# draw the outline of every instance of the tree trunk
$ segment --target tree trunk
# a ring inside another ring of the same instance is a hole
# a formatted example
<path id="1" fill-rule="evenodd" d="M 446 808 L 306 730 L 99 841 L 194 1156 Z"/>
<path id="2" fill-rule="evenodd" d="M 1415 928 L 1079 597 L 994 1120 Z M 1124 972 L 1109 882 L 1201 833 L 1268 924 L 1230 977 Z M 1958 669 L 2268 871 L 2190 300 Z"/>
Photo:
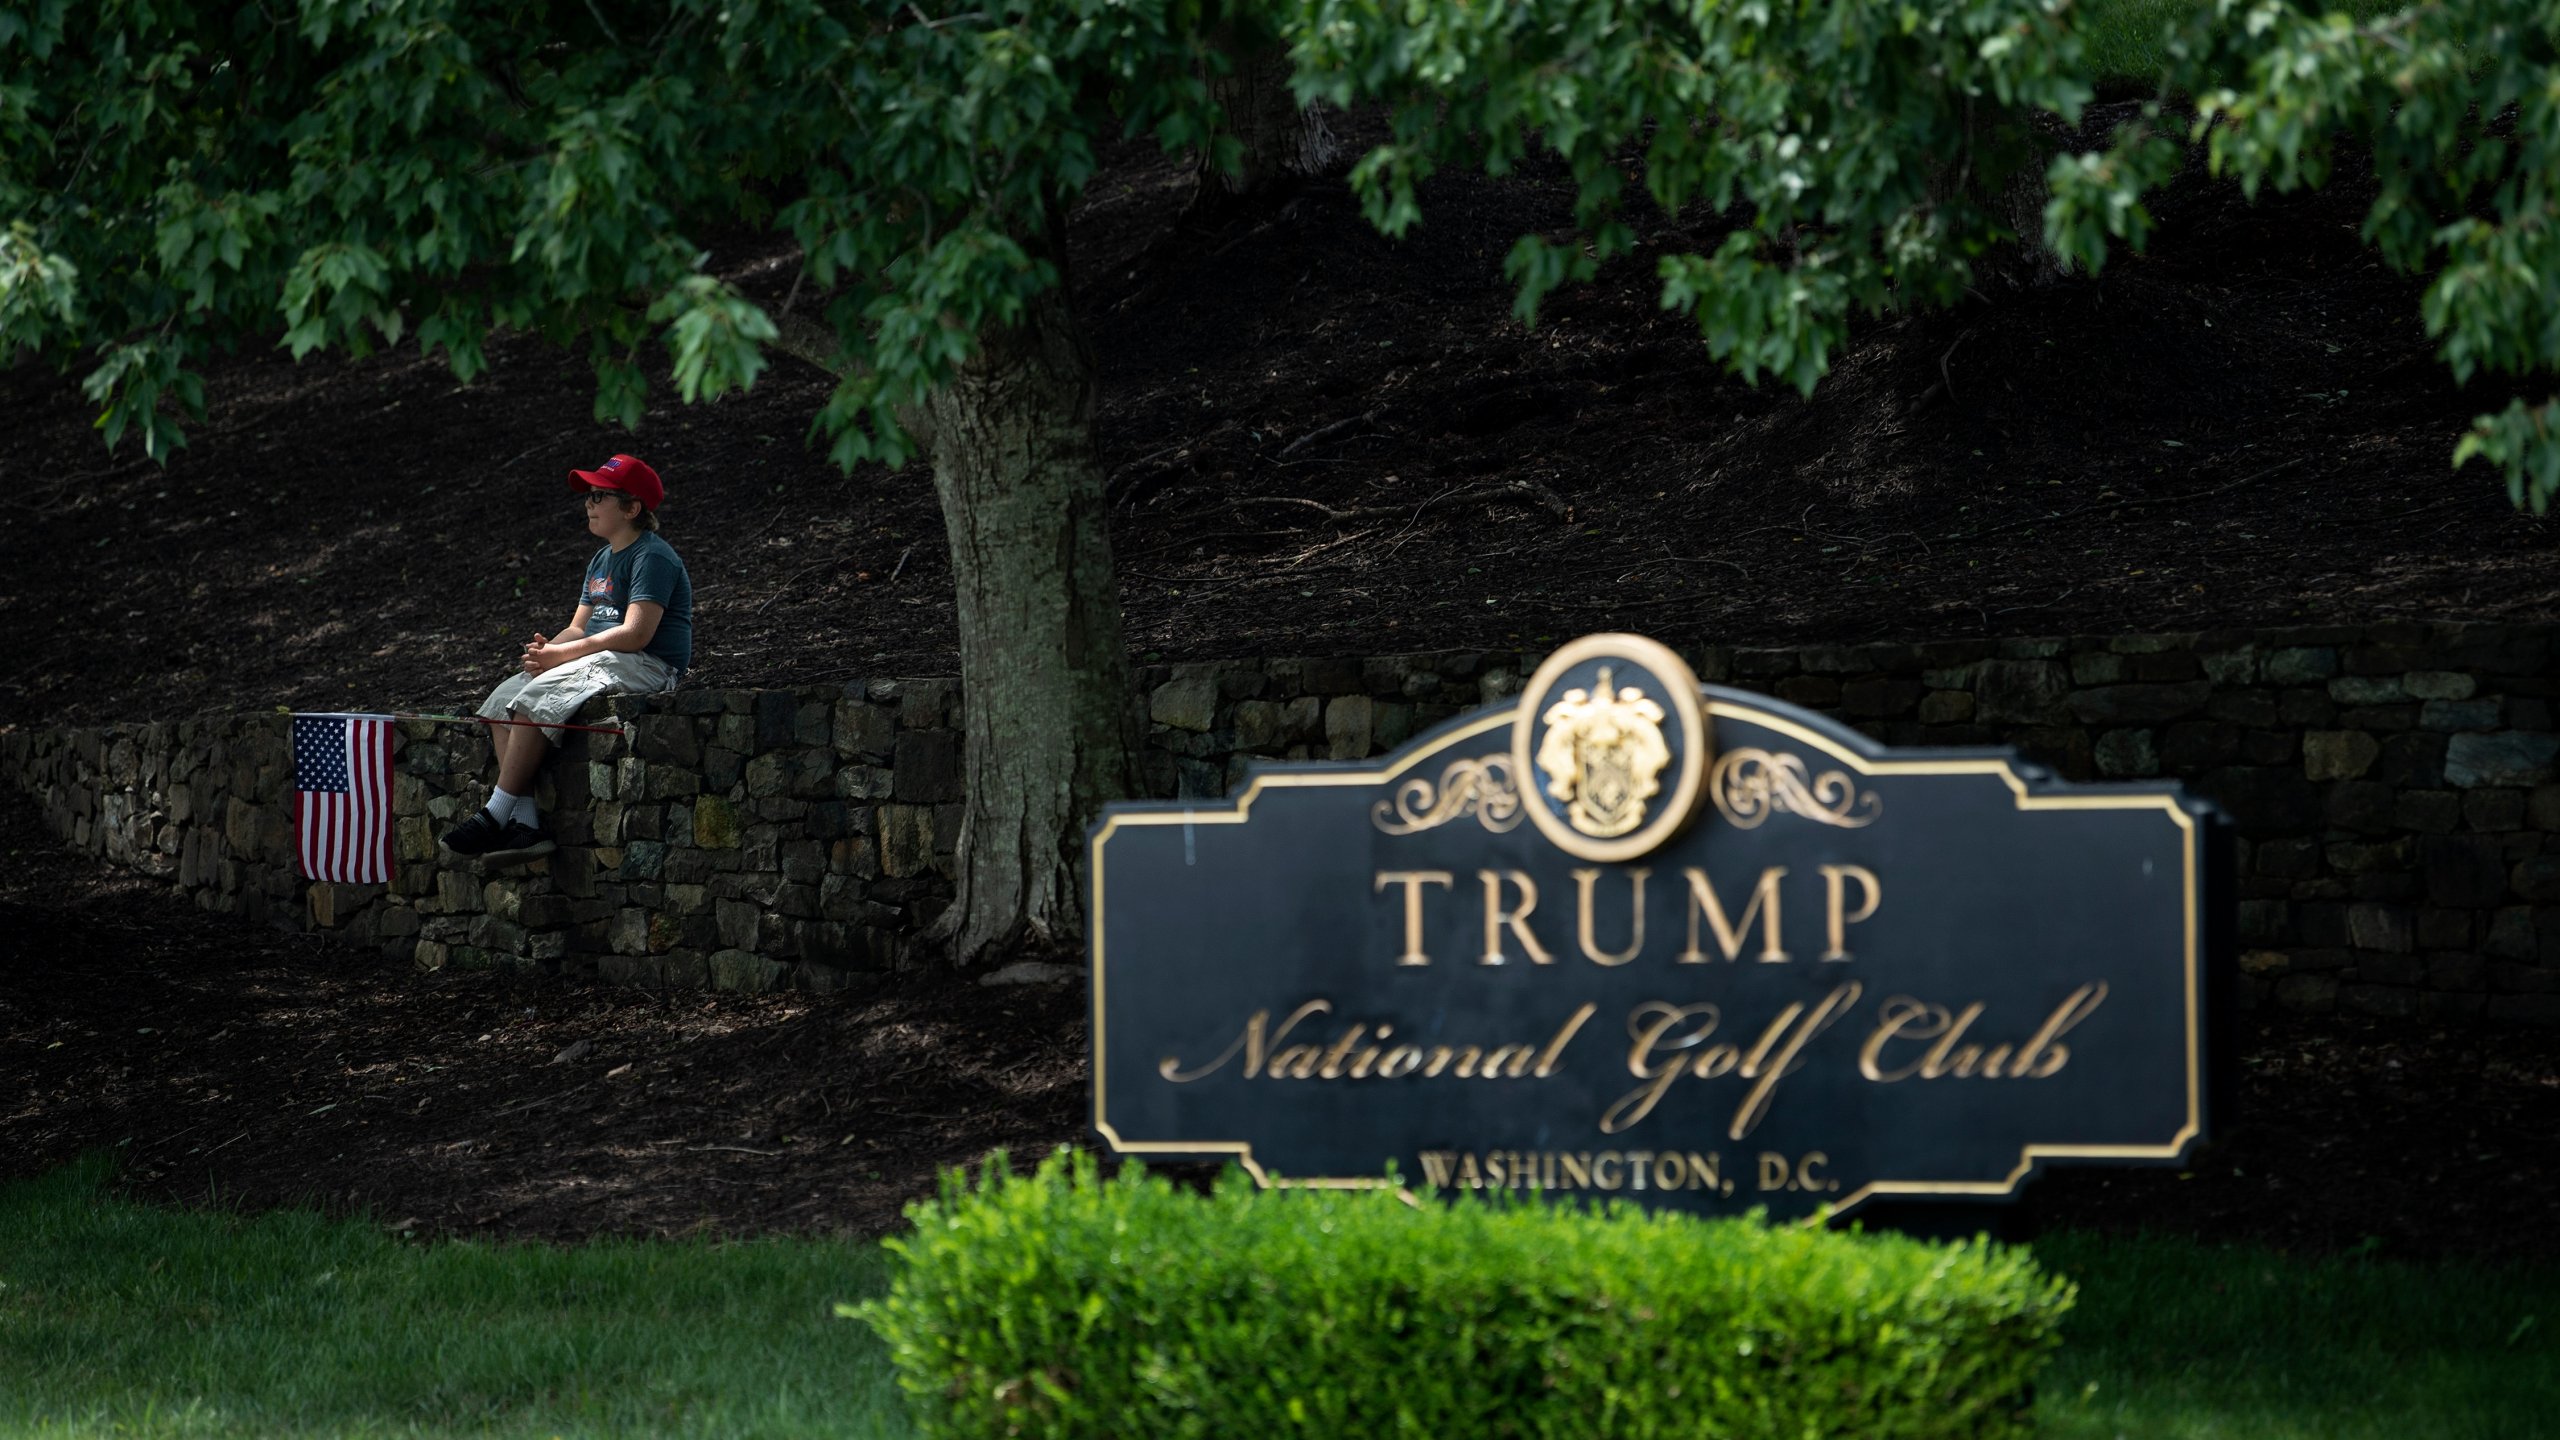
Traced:
<path id="1" fill-rule="evenodd" d="M 1093 366 L 1061 285 L 1030 304 L 1018 326 L 982 335 L 980 349 L 929 402 L 934 470 L 954 568 L 963 685 L 966 807 L 958 843 L 955 902 L 935 931 L 963 967 L 1023 938 L 1061 941 L 1080 932 L 1085 826 L 1105 803 L 1128 793 L 1133 737 L 1130 689 L 1101 465 L 1092 428 L 1098 390 Z"/>
<path id="2" fill-rule="evenodd" d="M 1210 95 L 1224 113 L 1222 132 L 1235 138 L 1242 148 L 1241 170 L 1231 173 L 1216 165 L 1205 149 L 1199 161 L 1196 209 L 1213 197 L 1228 201 L 1258 200 L 1327 172 L 1340 154 L 1340 146 L 1326 123 L 1321 106 L 1300 106 L 1288 86 L 1292 68 L 1286 47 L 1273 37 L 1250 34 L 1229 26 L 1216 35 L 1216 44 L 1229 61 L 1226 73 L 1207 76 Z"/>

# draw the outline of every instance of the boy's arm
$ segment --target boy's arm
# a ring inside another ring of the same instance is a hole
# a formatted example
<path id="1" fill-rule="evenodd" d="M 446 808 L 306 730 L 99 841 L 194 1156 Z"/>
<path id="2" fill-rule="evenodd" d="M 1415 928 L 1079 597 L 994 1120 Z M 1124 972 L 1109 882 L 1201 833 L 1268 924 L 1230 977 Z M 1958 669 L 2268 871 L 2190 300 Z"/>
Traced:
<path id="1" fill-rule="evenodd" d="M 527 647 L 524 664 L 527 673 L 536 674 L 572 660 L 607 651 L 642 651 L 655 634 L 666 607 L 654 601 L 634 601 L 626 608 L 624 621 L 600 633 Z M 583 606 L 579 618 L 582 629 L 587 612 Z"/>

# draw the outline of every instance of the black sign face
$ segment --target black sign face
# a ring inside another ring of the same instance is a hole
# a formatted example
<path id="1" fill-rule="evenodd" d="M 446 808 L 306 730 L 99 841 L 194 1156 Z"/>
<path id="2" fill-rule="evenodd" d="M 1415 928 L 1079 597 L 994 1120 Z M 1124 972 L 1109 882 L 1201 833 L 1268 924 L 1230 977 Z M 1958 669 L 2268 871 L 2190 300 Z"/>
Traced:
<path id="1" fill-rule="evenodd" d="M 1412 1184 L 1625 1198 L 1689 1210 L 1797 1215 L 1892 1197 L 2009 1197 L 2046 1160 L 2176 1162 L 2205 1130 L 2206 810 L 2166 784 L 2065 786 L 1998 750 L 1889 751 L 1832 722 L 1760 696 L 1697 684 L 1675 654 L 1634 636 L 1593 636 L 1555 654 L 1514 704 L 1462 717 L 1377 763 L 1264 767 L 1229 802 L 1112 806 L 1091 836 L 1095 1128 L 1120 1152 L 1234 1157 L 1266 1184 Z"/>

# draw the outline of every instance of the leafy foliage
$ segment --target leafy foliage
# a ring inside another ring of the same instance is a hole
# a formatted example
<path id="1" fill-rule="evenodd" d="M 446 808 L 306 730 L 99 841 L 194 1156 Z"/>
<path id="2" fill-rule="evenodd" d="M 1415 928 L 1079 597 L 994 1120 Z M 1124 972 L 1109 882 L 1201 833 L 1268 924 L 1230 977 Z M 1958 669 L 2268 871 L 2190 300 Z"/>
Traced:
<path id="1" fill-rule="evenodd" d="M 1675 228 L 1693 204 L 1741 222 L 1718 243 L 1661 259 L 1662 304 L 1693 316 L 1710 351 L 1751 381 L 1770 373 L 1808 392 L 1827 369 L 1854 312 L 1951 302 L 1971 279 L 1982 255 L 2012 232 L 1986 200 L 2032 158 L 2020 137 L 2036 112 L 2075 121 L 2089 95 L 2062 0 L 1802 0 L 1531 0 L 1476 6 L 1406 4 L 1391 0 L 1300 0 L 1292 24 L 1302 96 L 1342 103 L 1377 96 L 1393 103 L 1393 134 L 1352 172 L 1373 223 L 1395 235 L 1421 220 L 1417 186 L 1444 162 L 1477 159 L 1495 174 L 1508 170 L 1535 140 L 1556 152 L 1576 182 L 1575 232 L 1562 237 L 1522 236 L 1505 262 L 1526 321 L 1556 286 L 1592 277 L 1598 264 L 1635 246 L 1640 218 L 1628 192 L 1634 182 Z"/>
<path id="2" fill-rule="evenodd" d="M 2420 314 L 2458 380 L 2489 372 L 2523 377 L 2560 370 L 2560 4 L 2552 0 L 2439 0 L 2367 19 L 2317 13 L 2275 0 L 2215 0 L 2172 28 L 2164 93 L 2192 96 L 2191 138 L 2202 142 L 2214 173 L 2234 176 L 2251 195 L 2270 182 L 2279 192 L 2326 182 L 2344 139 L 2370 147 L 2379 187 L 2362 229 L 2389 264 L 2408 273 L 2432 273 Z M 2140 197 L 2175 173 L 2181 156 L 2158 101 L 2099 153 L 2056 162 L 2048 227 L 2056 249 L 2096 268 L 2112 235 L 2139 244 L 2147 219 Z M 2560 492 L 2560 397 L 2479 416 L 2453 452 L 2456 467 L 2480 457 L 2503 469 L 2511 499 L 2542 514 Z"/>
<path id="3" fill-rule="evenodd" d="M 493 6 L 458 0 L 305 0 L 296 6 L 101 0 L 78 13 L 54 0 L 0 14 L 0 361 L 33 351 L 84 366 L 110 442 L 132 429 L 155 457 L 184 442 L 177 419 L 202 407 L 194 368 L 212 347 L 279 335 L 295 355 L 415 342 L 471 379 L 493 329 L 530 329 L 586 344 L 599 380 L 596 417 L 635 424 L 643 409 L 642 346 L 662 341 L 688 402 L 753 383 L 777 318 L 711 273 L 709 251 L 749 227 L 786 229 L 799 243 L 846 375 L 816 421 L 840 464 L 910 453 L 896 418 L 1059 276 L 1057 217 L 1094 170 L 1097 139 L 1147 131 L 1170 147 L 1202 142 L 1209 108 L 1200 71 L 1204 0 L 866 0 L 668 0 L 600 6 L 578 0 Z"/>
<path id="4" fill-rule="evenodd" d="M 2006 1436 L 2026 1434 L 2030 1387 L 2055 1345 L 2072 1287 L 2044 1276 L 2023 1252 L 1644 1213 L 1475 1203 L 1409 1208 L 1389 1192 L 1261 1192 L 1235 1171 L 1206 1199 L 1130 1169 L 1107 1183 L 1088 1156 L 1050 1159 L 1031 1177 L 1012 1177 L 998 1159 L 973 1191 L 951 1174 L 938 1201 L 911 1207 L 914 1236 L 886 1243 L 906 1261 L 888 1296 L 848 1310 L 884 1334 L 926 1435 L 1164 1436 L 1501 1434 L 1546 1437 Z"/>
<path id="5" fill-rule="evenodd" d="M 1854 314 L 1951 302 L 1992 246 L 2038 224 L 1990 200 L 2040 167 L 2051 193 L 2040 237 L 2058 257 L 2097 271 L 2117 244 L 2142 247 L 2152 222 L 2143 198 L 2178 173 L 2184 153 L 2163 122 L 2167 97 L 2184 96 L 2213 169 L 2255 191 L 2322 184 L 2343 141 L 2370 146 L 2382 183 L 2364 230 L 2393 266 L 2432 276 L 2421 313 L 2457 378 L 2560 367 L 2560 0 L 2436 0 L 2392 13 L 2335 14 L 2280 0 L 2173 6 L 2162 44 L 2161 101 L 2096 152 L 2040 159 L 2032 136 L 2039 116 L 2076 125 L 2096 74 L 2082 52 L 2082 13 L 2064 0 L 1742 0 L 1518 0 L 1505 4 L 1436 7 L 1385 0 L 1293 0 L 1300 93 L 1337 102 L 1376 96 L 1393 104 L 1393 134 L 1352 172 L 1373 223 L 1394 235 L 1421 221 L 1418 186 L 1440 165 L 1466 159 L 1500 174 L 1541 143 L 1569 167 L 1577 193 L 1570 233 L 1521 236 L 1505 262 L 1525 321 L 1553 289 L 1632 249 L 1645 222 L 1675 243 L 1659 263 L 1663 305 L 1695 317 L 1709 351 L 1750 381 L 1768 373 L 1808 391 L 1827 370 Z M 2542 512 L 2560 490 L 2560 398 L 2480 416 L 2454 453 L 2501 466 L 2515 502 Z M 2085 11 L 2117 54 L 2125 9 L 2159 12 L 2152 0 L 2103 0 Z M 1733 223 L 1712 245 L 1692 240 L 1683 210 L 1696 205 Z M 1646 217 L 1629 191 L 1638 184 L 1660 214 Z"/>

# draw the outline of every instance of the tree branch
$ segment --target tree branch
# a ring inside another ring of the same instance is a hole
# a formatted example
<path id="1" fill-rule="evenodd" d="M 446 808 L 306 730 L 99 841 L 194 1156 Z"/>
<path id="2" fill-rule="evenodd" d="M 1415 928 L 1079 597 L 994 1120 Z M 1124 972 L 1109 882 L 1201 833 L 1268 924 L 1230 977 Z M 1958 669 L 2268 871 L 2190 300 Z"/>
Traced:
<path id="1" fill-rule="evenodd" d="M 803 315 L 794 315 L 787 309 L 773 317 L 779 333 L 773 345 L 781 352 L 832 375 L 844 378 L 855 373 L 856 367 L 843 353 L 836 336 L 830 328 Z"/>

